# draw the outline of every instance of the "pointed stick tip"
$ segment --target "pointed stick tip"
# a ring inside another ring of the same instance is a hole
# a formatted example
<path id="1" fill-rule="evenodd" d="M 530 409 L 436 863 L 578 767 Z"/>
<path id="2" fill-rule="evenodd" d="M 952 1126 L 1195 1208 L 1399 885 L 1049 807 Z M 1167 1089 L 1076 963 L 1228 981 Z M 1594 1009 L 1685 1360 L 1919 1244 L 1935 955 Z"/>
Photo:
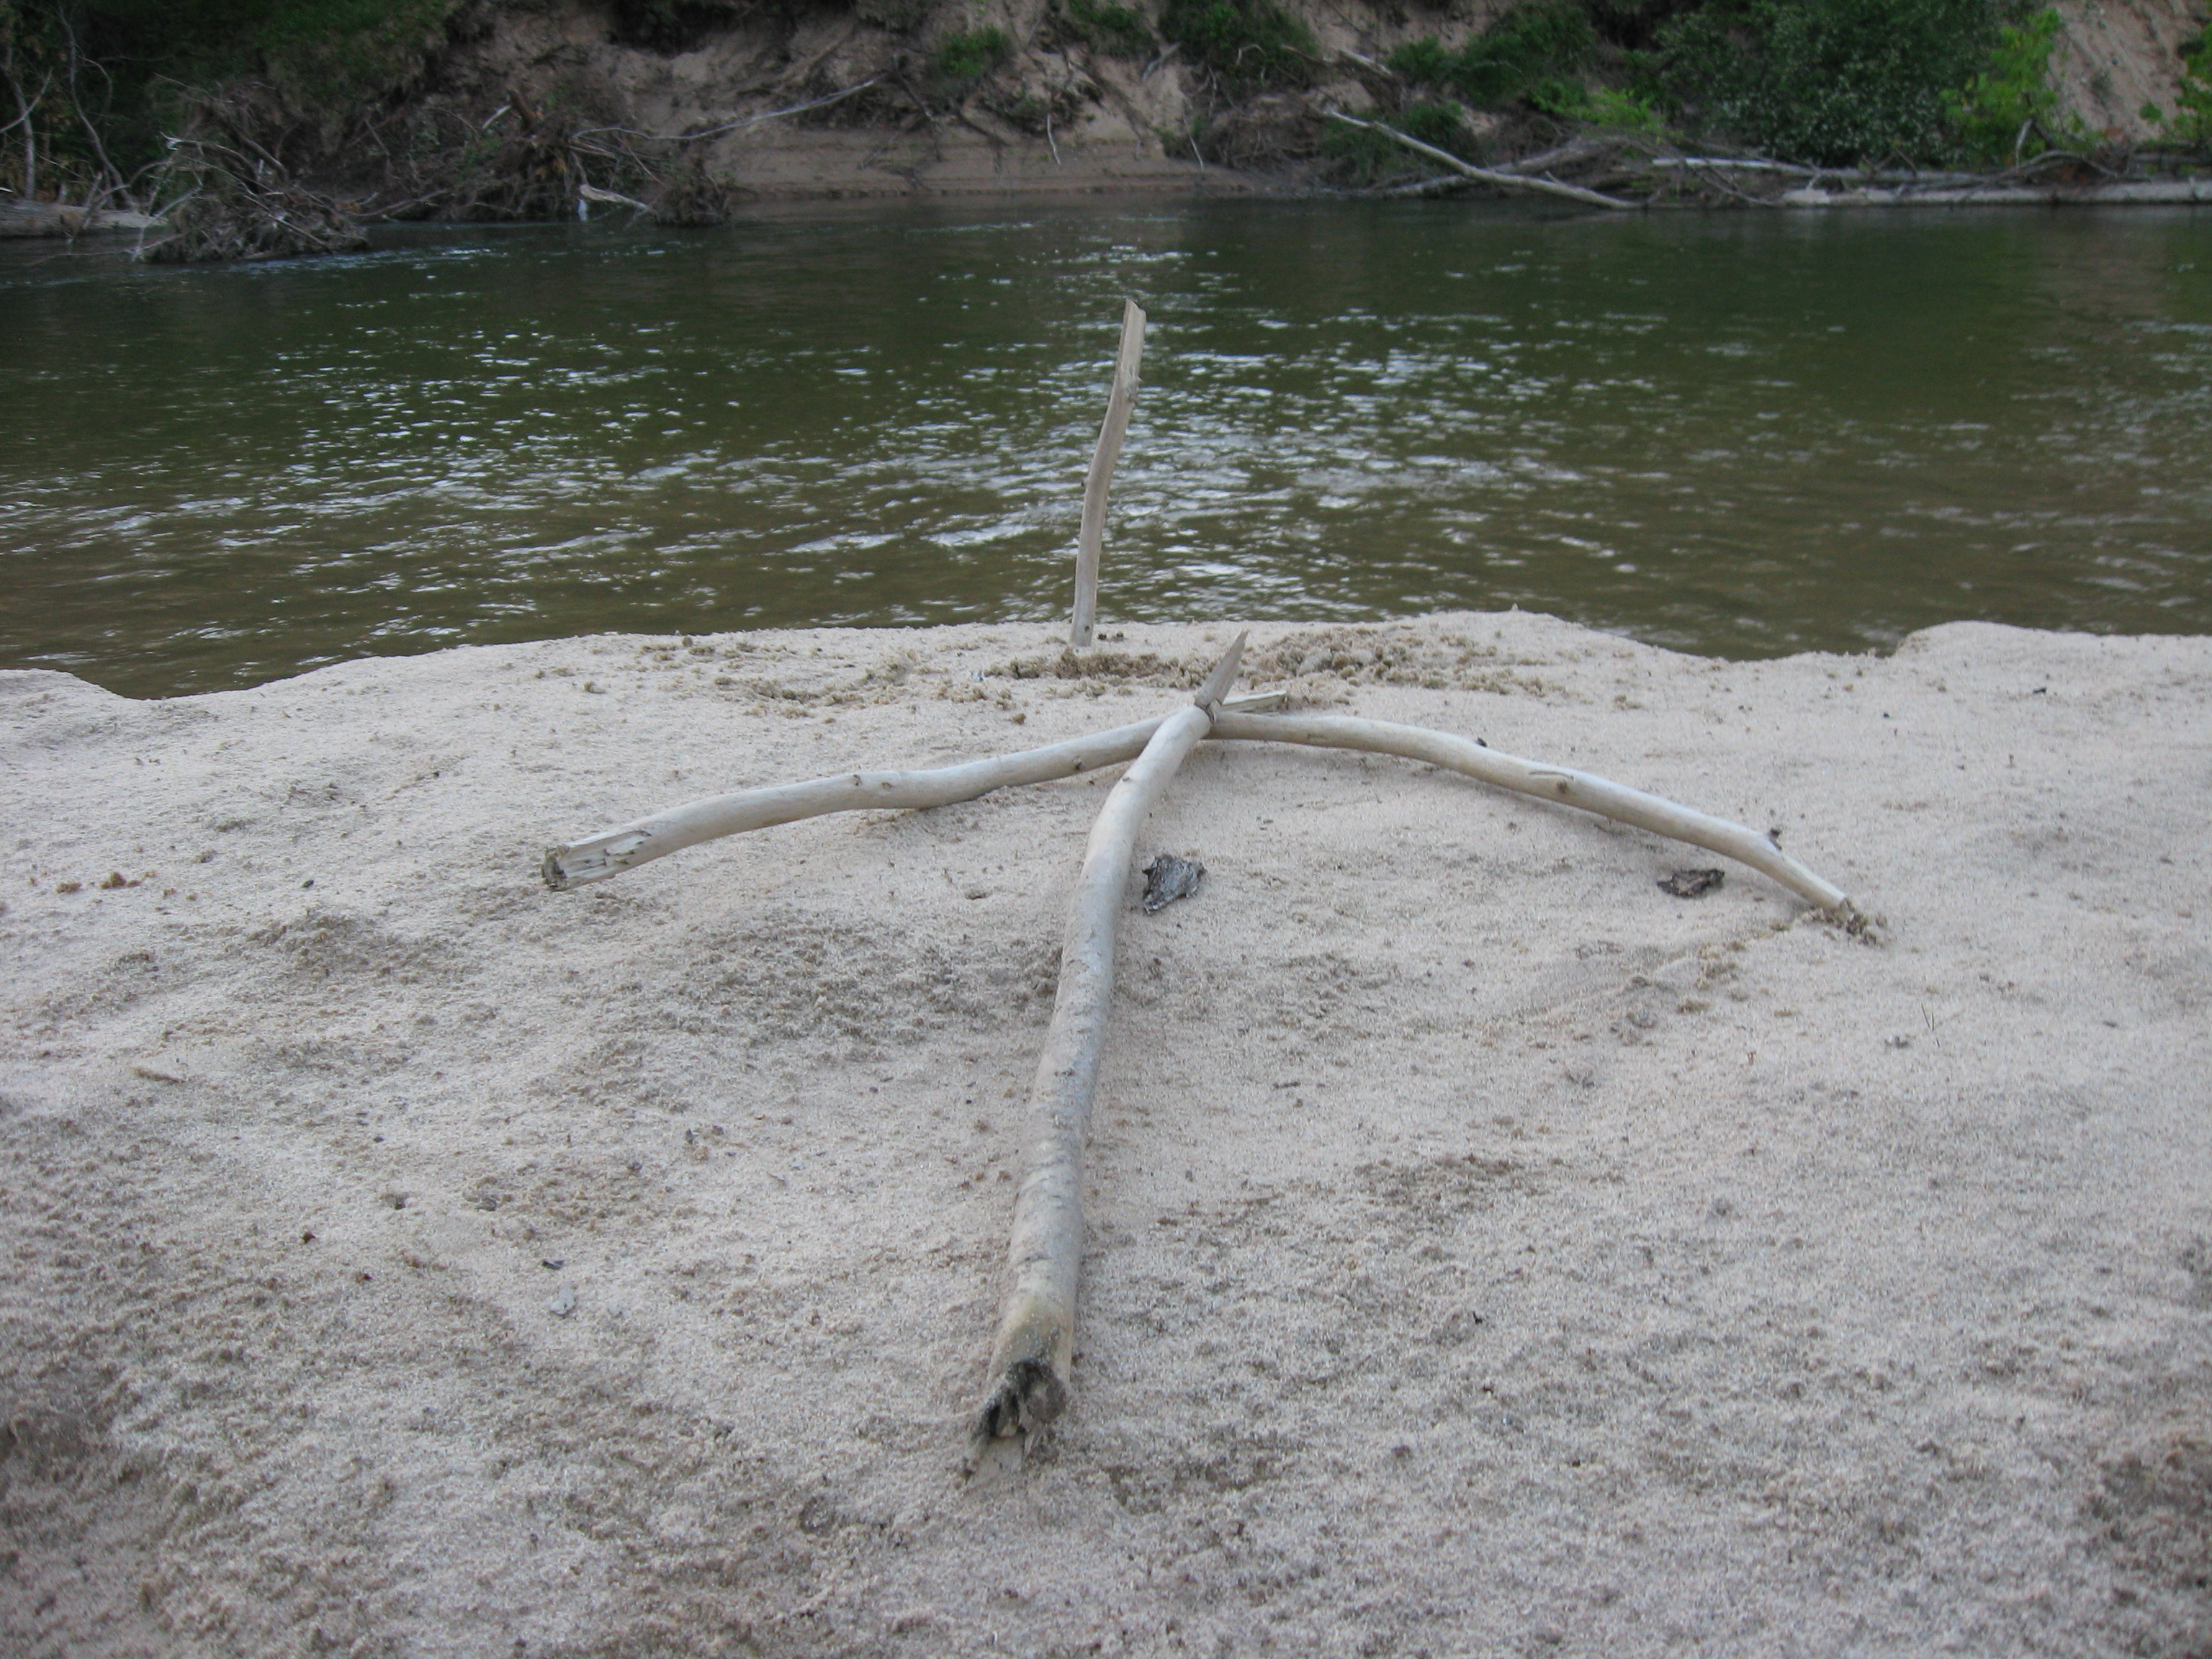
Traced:
<path id="1" fill-rule="evenodd" d="M 1234 681 L 1241 667 L 1242 658 L 1249 635 L 1248 630 L 1241 630 L 1197 693 L 1194 701 L 1200 707 L 1215 710 Z"/>

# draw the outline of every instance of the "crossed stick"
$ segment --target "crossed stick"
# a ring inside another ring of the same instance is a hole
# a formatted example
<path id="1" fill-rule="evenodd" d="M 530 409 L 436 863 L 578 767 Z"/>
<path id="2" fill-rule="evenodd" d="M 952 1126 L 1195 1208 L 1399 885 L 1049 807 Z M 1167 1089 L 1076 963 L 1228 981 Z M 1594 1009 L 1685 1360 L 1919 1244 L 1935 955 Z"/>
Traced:
<path id="1" fill-rule="evenodd" d="M 708 840 L 839 811 L 945 806 L 1020 784 L 1045 782 L 1127 761 L 1092 826 L 1064 933 L 1054 1011 L 1029 1097 L 1030 1138 L 1010 1235 L 1002 1313 L 988 1367 L 986 1396 L 971 1425 L 975 1459 L 1017 1437 L 1024 1444 L 1068 1407 L 1082 1240 L 1081 1160 L 1108 1026 L 1122 898 L 1139 830 L 1177 769 L 1201 740 L 1271 741 L 1386 754 L 1426 763 L 1509 790 L 1579 809 L 1715 852 L 1763 873 L 1857 934 L 1869 926 L 1849 896 L 1749 828 L 1586 773 L 1517 758 L 1444 732 L 1357 718 L 1273 714 L 1279 694 L 1230 699 L 1248 635 L 1240 632 L 1188 705 L 1154 719 L 1029 750 L 927 771 L 852 772 L 702 799 L 548 850 L 541 870 L 555 890 L 590 884 Z M 1127 305 L 1113 392 L 1085 493 L 1071 644 L 1090 642 L 1106 491 L 1133 400 L 1144 314 Z"/>
<path id="2" fill-rule="evenodd" d="M 1081 1158 L 1107 1031 L 1122 897 L 1139 830 L 1181 763 L 1202 739 L 1279 742 L 1395 755 L 1655 832 L 1721 854 L 1759 872 L 1856 933 L 1867 924 L 1847 894 L 1748 828 L 1582 771 L 1521 759 L 1441 731 L 1356 718 L 1245 712 L 1278 698 L 1228 699 L 1247 637 L 1240 633 L 1189 705 L 1155 719 L 1019 753 L 925 771 L 847 773 L 696 800 L 548 850 L 541 867 L 548 885 L 561 890 L 594 882 L 708 840 L 833 812 L 948 805 L 1018 784 L 1044 782 L 1129 761 L 1093 824 L 1065 929 L 1054 1012 L 1029 1095 L 1029 1142 L 1009 1239 L 1005 1301 L 988 1372 L 988 1392 L 970 1431 L 978 1454 L 1016 1436 L 1025 1441 L 1066 1411 L 1070 1395 L 1074 1320 L 1082 1243 Z"/>

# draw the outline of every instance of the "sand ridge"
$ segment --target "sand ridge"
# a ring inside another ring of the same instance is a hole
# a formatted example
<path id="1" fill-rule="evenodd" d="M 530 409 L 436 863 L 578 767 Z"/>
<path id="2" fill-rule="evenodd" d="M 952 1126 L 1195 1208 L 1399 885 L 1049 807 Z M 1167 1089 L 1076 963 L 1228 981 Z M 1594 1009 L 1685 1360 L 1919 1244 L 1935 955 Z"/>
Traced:
<path id="1" fill-rule="evenodd" d="M 1656 883 L 1711 857 L 1399 761 L 1207 744 L 1187 764 L 1140 845 L 1205 860 L 1199 896 L 1125 925 L 1118 1006 L 1089 1157 L 1091 1233 L 1075 1408 L 1015 1482 L 963 1482 L 961 1426 L 982 1382 L 1026 1086 L 1050 995 L 1062 907 L 1105 779 L 1077 779 L 919 814 L 848 814 L 697 848 L 573 894 L 538 884 L 543 846 L 700 794 L 850 767 L 937 764 L 1164 711 L 1233 629 L 1111 626 L 1105 659 L 1066 665 L 1046 626 L 572 640 L 352 663 L 251 690 L 134 703 L 52 672 L 0 673 L 0 757 L 18 830 L 0 882 L 9 989 L 0 1046 L 0 1625 L 33 1654 L 2177 1652 L 2212 1643 L 2212 1088 L 2207 1085 L 2212 642 L 1945 626 L 1887 657 L 1710 662 L 1516 612 L 1357 627 L 1255 624 L 1251 686 L 1480 737 L 1755 824 L 1888 921 L 1880 946 L 1854 941 L 1747 871 L 1692 902 Z"/>

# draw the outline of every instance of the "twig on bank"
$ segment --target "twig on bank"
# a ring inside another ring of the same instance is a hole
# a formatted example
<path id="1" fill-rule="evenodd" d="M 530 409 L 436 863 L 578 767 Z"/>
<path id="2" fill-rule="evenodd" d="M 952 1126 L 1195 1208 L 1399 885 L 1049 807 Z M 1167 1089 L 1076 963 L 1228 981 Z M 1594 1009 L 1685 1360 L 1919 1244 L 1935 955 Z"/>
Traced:
<path id="1" fill-rule="evenodd" d="M 580 217 L 583 203 L 596 203 L 605 205 L 627 206 L 641 212 L 652 212 L 651 205 L 635 198 L 581 182 L 577 186 Z"/>
<path id="2" fill-rule="evenodd" d="M 1550 150 L 1499 164 L 1494 171 L 1517 175 L 1544 174 L 1551 168 L 1572 164 L 1602 155 L 1622 146 L 1622 138 L 1596 138 L 1585 136 L 1577 137 Z"/>
<path id="3" fill-rule="evenodd" d="M 1697 167 L 1687 169 L 1703 185 L 1748 205 L 1777 209 L 1781 205 L 1777 200 L 1755 195 L 1739 187 L 1723 176 L 1723 170 Z"/>
<path id="4" fill-rule="evenodd" d="M 1467 188 L 1474 182 L 1458 173 L 1436 175 L 1401 185 L 1384 187 L 1370 193 L 1382 198 L 1415 198 L 1438 195 Z"/>

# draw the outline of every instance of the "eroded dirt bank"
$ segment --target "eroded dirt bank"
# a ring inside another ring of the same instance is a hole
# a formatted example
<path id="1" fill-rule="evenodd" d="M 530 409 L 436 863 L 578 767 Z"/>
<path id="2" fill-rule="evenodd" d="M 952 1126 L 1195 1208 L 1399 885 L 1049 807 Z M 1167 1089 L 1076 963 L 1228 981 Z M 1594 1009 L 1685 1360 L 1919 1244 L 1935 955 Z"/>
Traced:
<path id="1" fill-rule="evenodd" d="M 535 169 L 545 189 L 535 211 L 568 210 L 575 198 L 562 148 L 580 126 L 617 150 L 624 135 L 651 135 L 638 149 L 660 173 L 679 174 L 702 204 L 724 188 L 740 198 L 1114 189 L 1245 191 L 1344 183 L 1349 175 L 1328 158 L 1328 111 L 1386 112 L 1407 89 L 1382 65 L 1396 49 L 1425 38 L 1455 51 L 1507 9 L 1486 1 L 1429 9 L 1291 0 L 1280 10 L 1306 33 L 1298 86 L 1267 89 L 1172 46 L 1125 12 L 1135 33 L 1118 34 L 1086 21 L 1102 9 L 1055 0 L 997 0 L 971 9 L 863 3 L 853 8 L 766 9 L 684 24 L 680 7 L 666 28 L 641 38 L 632 12 L 588 0 L 561 0 L 537 8 L 486 7 L 464 16 L 410 111 L 407 143 L 381 143 L 371 179 L 387 209 L 431 173 L 452 173 L 456 146 L 472 146 L 506 178 L 501 200 Z M 2195 0 L 2069 0 L 2054 71 L 2063 105 L 2104 140 L 2129 144 L 2154 137 L 2143 106 L 2172 108 L 2181 44 L 2202 33 L 2206 21 Z M 1524 107 L 1516 113 L 1462 110 L 1466 127 L 1493 161 L 1557 149 L 1577 129 Z M 407 146 L 428 142 L 440 159 L 428 169 L 410 161 Z M 652 148 L 660 139 L 697 134 L 677 156 Z M 466 203 L 447 187 L 436 198 L 440 211 Z M 1603 161 L 1585 183 L 1607 185 Z"/>

